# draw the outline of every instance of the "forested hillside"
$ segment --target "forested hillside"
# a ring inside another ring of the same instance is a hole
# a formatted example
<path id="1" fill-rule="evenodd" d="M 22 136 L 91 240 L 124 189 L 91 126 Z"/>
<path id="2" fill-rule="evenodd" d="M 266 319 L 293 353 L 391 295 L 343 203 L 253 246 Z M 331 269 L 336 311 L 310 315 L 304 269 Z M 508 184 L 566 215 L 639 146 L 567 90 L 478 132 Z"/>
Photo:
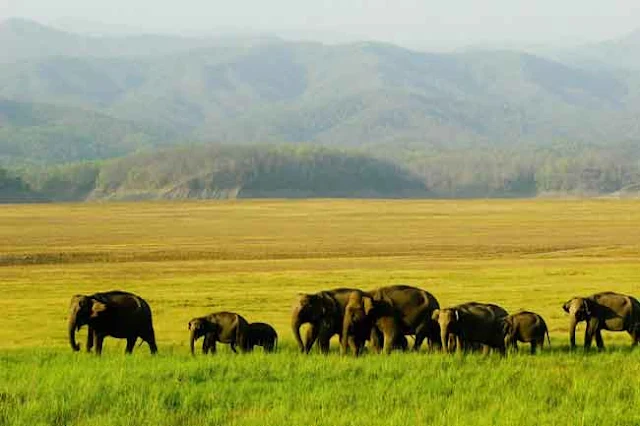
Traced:
<path id="1" fill-rule="evenodd" d="M 163 36 L 89 37 L 55 30 L 30 21 L 12 20 L 0 23 L 0 45 L 11 47 L 0 52 L 0 165 L 16 172 L 35 188 L 57 199 L 82 199 L 90 193 L 92 197 L 156 197 L 198 193 L 184 190 L 184 185 L 202 185 L 202 176 L 216 176 L 206 189 L 232 195 L 229 185 L 218 185 L 220 161 L 232 151 L 242 156 L 264 144 L 313 144 L 337 148 L 332 154 L 350 168 L 354 148 L 369 161 L 396 167 L 418 178 L 432 197 L 529 196 L 554 193 L 607 194 L 637 185 L 640 156 L 635 148 L 640 142 L 640 71 L 619 52 L 640 53 L 637 35 L 554 55 L 552 59 L 516 51 L 472 51 L 433 54 L 408 50 L 394 45 L 366 42 L 335 46 L 260 38 L 197 39 Z M 329 175 L 320 178 L 319 169 L 333 166 L 316 159 L 310 164 L 297 155 L 275 163 L 288 169 L 266 175 L 249 167 L 233 170 L 234 179 L 242 179 L 240 194 L 334 194 L 335 189 Z M 104 186 L 100 177 L 116 166 L 143 175 L 141 161 L 159 165 L 158 158 L 176 155 L 188 163 L 184 148 L 136 156 L 136 152 L 193 143 L 226 146 L 202 152 L 209 159 L 195 167 L 202 173 L 189 184 L 181 177 L 158 187 L 128 180 Z M 354 195 L 389 191 L 377 179 L 374 185 L 354 185 Z M 313 182 L 294 178 L 273 184 L 284 175 L 290 176 L 291 167 L 314 175 Z M 250 172 L 272 183 L 253 192 L 257 181 L 248 179 Z M 292 184 L 306 181 L 304 189 Z"/>
<path id="2" fill-rule="evenodd" d="M 269 197 L 288 198 L 313 197 L 425 197 L 429 195 L 421 179 L 406 169 L 393 163 L 365 155 L 309 146 L 246 146 L 191 145 L 136 154 L 99 163 L 86 163 L 42 169 L 31 169 L 24 174 L 32 187 L 42 195 L 54 200 L 115 199 L 126 200 L 192 198 L 196 199 L 259 198 Z"/>

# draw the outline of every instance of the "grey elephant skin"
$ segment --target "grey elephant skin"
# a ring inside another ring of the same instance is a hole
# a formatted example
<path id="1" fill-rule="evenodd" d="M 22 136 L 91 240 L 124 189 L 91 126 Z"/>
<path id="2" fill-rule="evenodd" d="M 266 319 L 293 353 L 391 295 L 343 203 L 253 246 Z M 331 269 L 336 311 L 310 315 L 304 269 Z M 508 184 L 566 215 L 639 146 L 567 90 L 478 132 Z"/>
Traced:
<path id="1" fill-rule="evenodd" d="M 546 323 L 542 317 L 534 312 L 526 311 L 522 311 L 508 316 L 504 319 L 503 327 L 505 338 L 505 347 L 517 350 L 517 342 L 530 343 L 530 348 L 531 354 L 535 354 L 538 346 L 542 348 L 544 345 L 545 335 L 550 346 L 550 341 L 548 329 Z"/>
<path id="2" fill-rule="evenodd" d="M 452 340 L 450 336 L 454 336 L 458 351 L 465 351 L 481 344 L 485 352 L 492 348 L 505 355 L 505 347 L 503 329 L 503 321 L 508 315 L 507 311 L 498 305 L 474 302 L 470 302 L 462 304 L 434 311 L 433 319 L 438 321 L 441 334 L 441 339 L 445 352 L 451 352 Z"/>
<path id="3" fill-rule="evenodd" d="M 278 335 L 275 329 L 269 324 L 261 322 L 257 322 L 248 324 L 246 336 L 246 351 L 253 351 L 255 346 L 260 346 L 268 353 L 274 352 L 277 348 Z"/>
<path id="4" fill-rule="evenodd" d="M 321 351 L 325 354 L 329 352 L 330 339 L 337 334 L 341 337 L 345 308 L 351 293 L 358 289 L 348 288 L 339 288 L 310 294 L 301 294 L 293 308 L 291 322 L 293 334 L 300 351 L 308 354 L 316 341 L 317 341 Z M 300 329 L 303 324 L 309 324 L 304 340 L 301 338 Z"/>
<path id="5" fill-rule="evenodd" d="M 614 292 L 603 292 L 584 297 L 575 297 L 564 303 L 563 310 L 569 314 L 570 318 L 569 330 L 570 346 L 573 350 L 576 346 L 575 334 L 576 327 L 579 322 L 586 321 L 584 348 L 588 350 L 591 346 L 592 340 L 595 336 L 597 347 L 604 350 L 604 344 L 601 334 L 601 330 L 618 331 L 627 331 L 631 336 L 633 346 L 637 345 L 639 337 L 640 339 L 638 324 L 640 324 L 640 303 L 634 297 Z"/>
<path id="6" fill-rule="evenodd" d="M 373 299 L 370 294 L 357 290 L 350 294 L 345 310 L 341 340 L 341 353 L 346 354 L 351 351 L 356 357 L 361 353 L 367 340 L 373 335 L 378 342 L 383 342 L 383 348 L 372 344 L 372 351 L 377 352 L 383 351 L 387 354 L 396 349 L 407 350 L 408 343 L 403 331 L 403 325 L 400 312 L 387 302 Z"/>
<path id="7" fill-rule="evenodd" d="M 425 338 L 430 348 L 441 347 L 441 335 L 438 322 L 433 319 L 433 312 L 441 307 L 438 301 L 430 292 L 415 287 L 404 285 L 393 285 L 379 288 L 368 293 L 374 301 L 385 302 L 395 312 L 395 316 L 401 321 L 402 330 L 404 335 L 415 335 L 414 350 L 419 350 Z M 384 343 L 378 342 L 379 334 L 371 333 L 372 347 L 377 348 L 383 347 Z"/>
<path id="8" fill-rule="evenodd" d="M 152 320 L 152 313 L 148 304 L 143 298 L 131 293 L 116 290 L 107 292 L 97 293 L 90 295 L 74 295 L 71 300 L 68 322 L 69 341 L 73 351 L 78 351 L 81 347 L 76 343 L 75 334 L 84 324 L 88 326 L 87 344 L 86 349 L 90 352 L 95 342 L 96 352 L 99 356 L 102 352 L 104 338 L 108 336 L 127 340 L 125 352 L 131 353 L 139 337 L 148 344 L 152 354 L 157 353 L 157 348 Z"/>
<path id="9" fill-rule="evenodd" d="M 189 342 L 191 354 L 195 353 L 194 349 L 195 343 L 200 337 L 204 337 L 203 341 L 202 350 L 204 354 L 216 352 L 216 343 L 229 344 L 233 352 L 237 353 L 236 346 L 242 351 L 246 351 L 246 336 L 248 325 L 246 319 L 237 313 L 223 311 L 212 313 L 206 316 L 193 318 L 188 325 L 190 333 L 190 338 Z"/>

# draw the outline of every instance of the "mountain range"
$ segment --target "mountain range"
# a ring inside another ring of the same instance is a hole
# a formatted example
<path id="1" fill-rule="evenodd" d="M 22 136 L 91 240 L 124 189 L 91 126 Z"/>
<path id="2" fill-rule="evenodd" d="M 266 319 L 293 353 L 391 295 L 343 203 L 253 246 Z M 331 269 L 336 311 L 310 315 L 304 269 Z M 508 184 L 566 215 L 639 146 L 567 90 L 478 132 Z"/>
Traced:
<path id="1" fill-rule="evenodd" d="M 408 152 L 480 149 L 546 148 L 560 144 L 583 144 L 598 146 L 635 143 L 640 140 L 640 31 L 617 40 L 540 54 L 506 50 L 472 50 L 448 53 L 433 53 L 414 51 L 385 43 L 363 42 L 338 45 L 287 41 L 272 37 L 192 38 L 154 35 L 98 37 L 69 33 L 26 20 L 10 18 L 0 24 L 0 64 L 0 165 L 7 167 L 56 164 L 112 158 L 154 148 L 191 143 L 250 145 L 273 143 L 314 143 L 338 148 L 364 150 L 375 156 L 400 158 Z"/>

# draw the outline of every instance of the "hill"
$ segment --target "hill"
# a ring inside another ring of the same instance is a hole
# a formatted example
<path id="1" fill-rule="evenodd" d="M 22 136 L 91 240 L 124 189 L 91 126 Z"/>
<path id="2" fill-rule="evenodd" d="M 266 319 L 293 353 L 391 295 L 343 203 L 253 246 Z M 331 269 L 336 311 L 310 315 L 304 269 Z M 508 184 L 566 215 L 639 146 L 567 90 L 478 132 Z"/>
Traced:
<path id="1" fill-rule="evenodd" d="M 169 133 L 159 131 L 148 126 L 141 126 L 125 120 L 117 119 L 95 111 L 77 108 L 0 99 L 0 164 L 26 163 L 37 164 L 73 162 L 88 159 L 121 156 L 134 151 L 162 143 L 170 137 Z"/>
<path id="2" fill-rule="evenodd" d="M 428 192 L 421 178 L 396 164 L 359 153 L 307 146 L 241 146 L 192 145 L 135 154 L 99 163 L 81 163 L 44 169 L 32 169 L 24 174 L 26 180 L 36 191 L 54 200 L 102 200 L 181 199 L 342 197 L 391 198 L 428 196 Z"/>
<path id="3" fill-rule="evenodd" d="M 612 69 L 640 71 L 640 29 L 638 29 L 620 38 L 580 46 L 570 49 L 565 49 L 555 53 L 553 56 L 559 60 L 574 64 L 578 66 L 596 69 Z"/>
<path id="4" fill-rule="evenodd" d="M 232 39 L 204 42 L 199 39 L 177 38 L 173 42 L 152 41 L 153 45 L 182 46 L 178 48 L 146 49 L 154 54 L 100 47 L 113 42 L 113 38 L 89 37 L 66 33 L 29 22 L 2 24 L 17 51 L 33 51 L 34 40 L 45 40 L 53 45 L 24 59 L 0 64 L 0 97 L 20 102 L 53 104 L 93 111 L 171 136 L 172 142 L 199 141 L 224 143 L 311 142 L 342 147 L 417 144 L 427 148 L 435 146 L 458 147 L 482 144 L 512 146 L 524 144 L 546 145 L 564 141 L 595 143 L 637 141 L 640 135 L 636 117 L 640 111 L 640 74 L 597 68 L 581 68 L 526 53 L 509 51 L 481 51 L 441 54 L 418 52 L 380 43 L 357 43 L 337 46 L 266 39 Z M 112 153 L 87 153 L 82 159 L 106 158 Z M 158 145 L 167 138 L 151 138 L 148 145 Z"/>

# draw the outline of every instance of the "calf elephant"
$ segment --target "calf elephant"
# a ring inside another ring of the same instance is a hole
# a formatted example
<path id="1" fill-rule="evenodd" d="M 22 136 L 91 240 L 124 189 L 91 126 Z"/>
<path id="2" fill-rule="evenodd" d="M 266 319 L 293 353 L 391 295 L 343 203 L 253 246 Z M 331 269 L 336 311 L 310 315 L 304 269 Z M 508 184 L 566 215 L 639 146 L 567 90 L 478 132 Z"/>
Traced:
<path id="1" fill-rule="evenodd" d="M 265 352 L 274 352 L 277 348 L 278 335 L 274 328 L 268 324 L 260 322 L 257 322 L 248 324 L 246 336 L 246 351 L 252 351 L 255 346 L 262 346 Z"/>
<path id="2" fill-rule="evenodd" d="M 248 325 L 247 321 L 240 315 L 232 312 L 216 312 L 206 316 L 194 318 L 190 321 L 188 326 L 190 333 L 190 350 L 193 356 L 195 341 L 204 336 L 202 349 L 205 354 L 209 352 L 216 353 L 216 342 L 229 344 L 233 352 L 237 353 L 236 347 L 239 347 L 242 352 L 246 351 L 246 337 Z"/>
<path id="3" fill-rule="evenodd" d="M 373 351 L 382 351 L 388 355 L 392 350 L 399 350 L 406 351 L 408 348 L 408 342 L 404 334 L 402 320 L 399 315 L 397 310 L 384 301 L 373 300 L 372 302 L 365 304 L 365 310 L 372 326 L 371 335 L 375 341 L 383 342 L 382 348 L 373 344 Z"/>
<path id="4" fill-rule="evenodd" d="M 434 311 L 440 308 L 438 301 L 432 294 L 426 291 L 415 287 L 404 285 L 394 285 L 379 288 L 368 293 L 373 300 L 385 302 L 391 307 L 400 321 L 403 334 L 415 334 L 414 350 L 418 350 L 426 338 L 430 348 L 441 346 L 439 327 L 438 322 L 432 319 L 432 315 Z M 372 334 L 372 343 L 375 349 L 382 346 L 375 335 Z"/>
<path id="5" fill-rule="evenodd" d="M 640 303 L 634 297 L 612 292 L 603 292 L 584 297 L 575 297 L 566 302 L 563 306 L 564 311 L 570 314 L 570 345 L 572 349 L 576 347 L 575 336 L 575 330 L 578 323 L 586 320 L 586 325 L 584 344 L 585 349 L 589 349 L 594 335 L 598 349 L 604 349 L 604 345 L 600 330 L 619 331 L 627 331 L 632 337 L 632 346 L 636 346 L 640 337 L 637 325 L 640 321 Z"/>
<path id="6" fill-rule="evenodd" d="M 73 351 L 78 351 L 80 348 L 75 339 L 75 332 L 81 329 L 83 325 L 88 325 L 88 332 L 86 348 L 89 353 L 95 342 L 96 352 L 99 356 L 102 352 L 104 338 L 108 336 L 127 340 L 125 352 L 132 353 L 136 341 L 139 337 L 148 344 L 152 354 L 157 353 L 157 348 L 153 326 L 151 309 L 144 299 L 134 294 L 122 291 L 110 291 L 91 295 L 74 295 L 71 300 L 68 324 L 69 341 Z"/>
<path id="7" fill-rule="evenodd" d="M 408 342 L 403 333 L 402 322 L 396 310 L 385 301 L 373 300 L 368 294 L 358 290 L 351 293 L 346 304 L 341 339 L 341 351 L 344 355 L 349 347 L 357 357 L 361 353 L 367 339 L 372 335 L 376 336 L 377 340 L 384 342 L 383 351 L 388 354 L 394 349 L 407 350 Z M 379 347 L 374 347 L 374 351 L 380 351 Z"/>
<path id="8" fill-rule="evenodd" d="M 308 353 L 317 340 L 322 353 L 328 353 L 330 339 L 336 334 L 341 335 L 342 331 L 344 311 L 350 294 L 357 289 L 339 288 L 311 294 L 301 294 L 293 309 L 291 321 L 294 337 L 301 352 Z M 303 342 L 300 333 L 300 327 L 304 324 L 310 324 Z"/>
<path id="9" fill-rule="evenodd" d="M 504 319 L 503 325 L 503 329 L 505 337 L 505 347 L 510 348 L 517 349 L 517 341 L 530 343 L 531 347 L 531 354 L 535 354 L 537 346 L 544 347 L 545 335 L 550 346 L 550 342 L 548 328 L 543 318 L 539 315 L 535 313 L 526 311 L 522 311 L 508 316 Z"/>
<path id="10" fill-rule="evenodd" d="M 371 330 L 372 323 L 365 309 L 365 300 L 367 301 L 367 305 L 371 307 L 371 298 L 359 290 L 354 290 L 349 295 L 345 308 L 343 319 L 342 331 L 340 340 L 341 346 L 341 352 L 344 356 L 350 348 L 356 357 L 361 353 L 368 338 Z"/>
<path id="11" fill-rule="evenodd" d="M 435 310 L 432 316 L 434 320 L 438 321 L 441 333 L 441 341 L 447 343 L 443 346 L 446 353 L 454 346 L 450 339 L 451 334 L 455 336 L 458 351 L 468 350 L 481 343 L 486 353 L 491 348 L 498 350 L 501 354 L 505 355 L 505 347 L 503 331 L 503 321 L 508 315 L 507 311 L 497 305 L 471 302 L 439 310 Z"/>

